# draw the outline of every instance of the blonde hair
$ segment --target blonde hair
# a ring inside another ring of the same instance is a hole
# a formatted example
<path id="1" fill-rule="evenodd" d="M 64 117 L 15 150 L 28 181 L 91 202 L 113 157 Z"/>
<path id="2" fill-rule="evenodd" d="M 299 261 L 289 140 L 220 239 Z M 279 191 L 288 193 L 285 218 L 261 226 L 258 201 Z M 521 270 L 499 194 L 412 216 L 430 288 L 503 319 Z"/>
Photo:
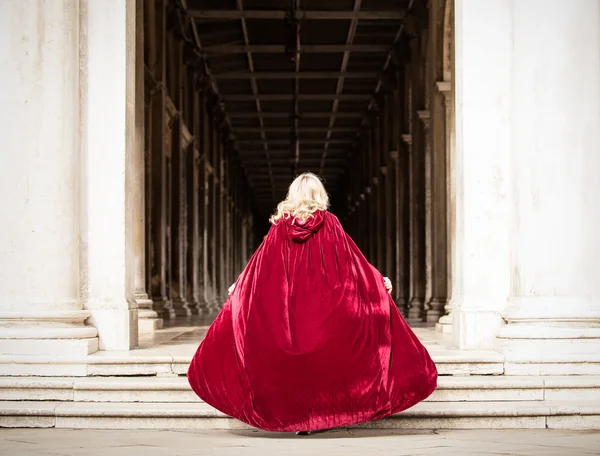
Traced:
<path id="1" fill-rule="evenodd" d="M 278 204 L 275 214 L 268 220 L 274 225 L 279 219 L 291 217 L 304 221 L 311 217 L 317 210 L 327 210 L 329 206 L 329 198 L 319 177 L 310 172 L 299 175 L 292 183 L 289 188 L 286 198 Z"/>

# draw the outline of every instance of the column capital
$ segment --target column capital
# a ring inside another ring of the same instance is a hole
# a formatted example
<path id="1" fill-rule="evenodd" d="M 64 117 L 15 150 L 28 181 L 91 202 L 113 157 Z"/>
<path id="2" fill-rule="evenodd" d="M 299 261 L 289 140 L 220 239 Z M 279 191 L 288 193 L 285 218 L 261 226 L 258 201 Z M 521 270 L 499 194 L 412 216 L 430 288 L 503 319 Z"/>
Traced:
<path id="1" fill-rule="evenodd" d="M 407 145 L 410 147 L 412 146 L 412 134 L 402 134 L 402 141 Z"/>
<path id="2" fill-rule="evenodd" d="M 390 156 L 393 161 L 397 161 L 399 157 L 399 152 L 397 151 L 391 151 L 390 154 Z"/>
<path id="3" fill-rule="evenodd" d="M 451 92 L 452 87 L 451 86 L 452 82 L 443 80 L 436 83 L 436 87 L 437 91 L 445 95 Z"/>
<path id="4" fill-rule="evenodd" d="M 377 186 L 379 185 L 379 178 L 377 177 L 373 177 L 373 179 L 372 180 L 374 185 Z"/>
<path id="5" fill-rule="evenodd" d="M 453 97 L 453 94 L 451 85 L 451 81 L 440 81 L 436 83 L 436 88 L 439 93 L 443 95 L 446 104 L 449 105 Z"/>
<path id="6" fill-rule="evenodd" d="M 387 175 L 388 170 L 386 166 L 382 166 L 380 169 L 382 175 L 385 176 Z"/>
<path id="7" fill-rule="evenodd" d="M 165 98 L 165 103 L 167 118 L 167 123 L 171 128 L 173 124 L 176 121 L 179 116 L 179 112 L 173 102 L 171 98 L 167 95 Z"/>
<path id="8" fill-rule="evenodd" d="M 189 130 L 185 123 L 182 123 L 181 134 L 181 145 L 182 149 L 185 149 L 191 144 L 194 139 L 194 137 Z"/>
<path id="9" fill-rule="evenodd" d="M 431 114 L 429 110 L 421 110 L 416 112 L 419 118 L 423 124 L 425 129 L 428 130 L 430 126 Z"/>

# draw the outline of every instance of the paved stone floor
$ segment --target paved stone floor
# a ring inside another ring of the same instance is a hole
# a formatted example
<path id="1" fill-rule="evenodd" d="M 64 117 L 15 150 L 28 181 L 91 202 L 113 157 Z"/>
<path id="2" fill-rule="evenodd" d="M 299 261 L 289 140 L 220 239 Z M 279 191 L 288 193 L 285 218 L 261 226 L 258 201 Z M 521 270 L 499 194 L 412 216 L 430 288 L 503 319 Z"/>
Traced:
<path id="1" fill-rule="evenodd" d="M 452 455 L 456 456 L 479 455 L 514 455 L 559 456 L 600 455 L 600 431 L 586 432 L 530 430 L 414 431 L 405 430 L 389 431 L 339 430 L 303 437 L 286 434 L 272 434 L 259 431 L 121 431 L 95 430 L 27 429 L 0 429 L 0 456 L 31 456 L 35 455 L 56 456 L 184 456 L 192 455 L 253 456 L 285 456 L 289 455 L 330 456 L 342 455 L 347 456 Z"/>

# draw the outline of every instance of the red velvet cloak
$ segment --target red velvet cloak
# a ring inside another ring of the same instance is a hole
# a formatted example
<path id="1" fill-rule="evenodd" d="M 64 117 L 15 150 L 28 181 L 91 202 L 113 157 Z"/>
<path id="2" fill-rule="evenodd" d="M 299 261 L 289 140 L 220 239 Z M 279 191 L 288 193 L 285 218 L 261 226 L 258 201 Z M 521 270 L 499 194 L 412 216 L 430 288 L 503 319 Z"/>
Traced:
<path id="1" fill-rule="evenodd" d="M 404 321 L 384 286 L 382 275 L 370 265 L 332 213 L 318 212 L 303 225 L 287 218 L 274 225 L 241 274 L 232 293 L 198 349 L 189 368 L 188 379 L 193 390 L 207 403 L 226 414 L 253 426 L 272 431 L 307 431 L 345 426 L 382 418 L 408 408 L 428 397 L 436 388 L 437 370 L 427 351 Z"/>

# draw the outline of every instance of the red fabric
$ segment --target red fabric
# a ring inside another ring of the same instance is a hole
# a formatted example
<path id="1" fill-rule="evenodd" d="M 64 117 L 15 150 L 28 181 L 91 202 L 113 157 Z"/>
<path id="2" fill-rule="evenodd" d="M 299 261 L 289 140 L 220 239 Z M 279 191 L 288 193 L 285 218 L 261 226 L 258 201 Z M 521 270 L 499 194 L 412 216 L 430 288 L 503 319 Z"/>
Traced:
<path id="1" fill-rule="evenodd" d="M 273 227 L 240 276 L 232 293 L 195 354 L 188 372 L 189 383 L 200 398 L 220 411 L 255 427 L 273 431 L 300 431 L 326 429 L 355 424 L 381 418 L 408 408 L 428 397 L 436 388 L 437 370 L 427 351 L 407 325 L 384 287 L 382 275 L 371 266 L 334 216 L 327 212 L 318 212 L 304 224 L 282 219 Z"/>

